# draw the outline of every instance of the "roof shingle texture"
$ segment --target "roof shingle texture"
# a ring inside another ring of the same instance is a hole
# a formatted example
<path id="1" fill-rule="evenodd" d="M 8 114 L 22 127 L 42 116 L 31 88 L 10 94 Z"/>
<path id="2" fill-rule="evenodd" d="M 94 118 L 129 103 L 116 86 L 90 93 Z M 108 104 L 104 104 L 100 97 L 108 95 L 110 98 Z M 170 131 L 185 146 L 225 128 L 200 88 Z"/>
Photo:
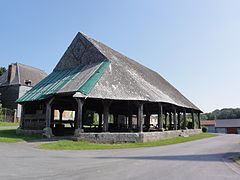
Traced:
<path id="1" fill-rule="evenodd" d="M 161 102 L 170 103 L 175 105 L 200 111 L 201 110 L 197 107 L 185 97 L 174 87 L 156 72 L 148 68 L 125 56 L 101 43 L 93 39 L 82 33 L 78 33 L 73 41 L 53 71 L 58 71 L 78 66 L 101 63 L 107 59 L 110 63 L 102 76 L 87 96 L 91 98 L 111 99 L 118 100 L 138 100 L 154 102 Z M 61 90 L 58 92 L 74 92 L 76 83 L 72 83 L 67 85 L 66 91 Z M 75 81 L 81 81 L 81 77 L 75 77 Z M 83 93 L 81 97 L 87 97 Z"/>

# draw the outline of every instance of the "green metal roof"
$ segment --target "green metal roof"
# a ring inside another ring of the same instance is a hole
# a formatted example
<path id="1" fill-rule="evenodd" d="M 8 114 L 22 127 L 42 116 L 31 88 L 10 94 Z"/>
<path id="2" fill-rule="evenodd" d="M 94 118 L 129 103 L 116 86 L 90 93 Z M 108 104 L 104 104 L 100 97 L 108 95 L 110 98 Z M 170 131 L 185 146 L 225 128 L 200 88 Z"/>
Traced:
<path id="1" fill-rule="evenodd" d="M 77 75 L 82 72 L 83 69 L 84 71 L 85 66 L 79 66 L 74 68 L 58 71 L 54 71 L 24 95 L 17 100 L 16 102 L 34 101 L 41 100 L 45 99 L 52 96 L 57 93 Z M 90 92 L 101 77 L 110 63 L 111 62 L 107 60 L 103 62 L 102 62 L 98 69 L 91 74 L 89 74 L 89 75 L 85 82 L 79 87 L 75 87 L 76 91 L 76 92 L 80 92 L 86 95 Z"/>

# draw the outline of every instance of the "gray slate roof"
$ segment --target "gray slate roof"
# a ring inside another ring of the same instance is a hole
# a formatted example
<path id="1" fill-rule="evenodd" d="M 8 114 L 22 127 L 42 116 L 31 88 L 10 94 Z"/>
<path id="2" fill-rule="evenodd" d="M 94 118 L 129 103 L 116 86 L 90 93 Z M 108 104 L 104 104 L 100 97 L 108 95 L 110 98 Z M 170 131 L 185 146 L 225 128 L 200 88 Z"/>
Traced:
<path id="1" fill-rule="evenodd" d="M 82 97 L 99 98 L 103 99 L 126 100 L 140 100 L 154 102 L 164 102 L 187 108 L 195 109 L 199 111 L 201 110 L 197 107 L 185 97 L 174 87 L 156 72 L 123 55 L 116 51 L 82 33 L 78 33 L 73 41 L 53 71 L 59 71 L 65 69 L 92 64 L 99 64 L 106 60 L 110 60 L 110 64 L 100 79 L 88 95 L 81 94 Z M 57 93 L 76 92 L 76 82 L 81 80 L 81 76 L 74 78 L 73 83 L 68 83 L 67 87 L 64 88 Z"/>
<path id="2" fill-rule="evenodd" d="M 240 119 L 219 119 L 217 120 L 216 121 L 216 125 L 215 127 L 221 128 L 220 127 L 224 128 L 229 127 L 236 127 L 240 128 Z"/>
<path id="3" fill-rule="evenodd" d="M 25 85 L 25 81 L 27 80 L 31 80 L 31 86 L 34 86 L 47 76 L 47 74 L 42 70 L 26 65 L 18 63 L 12 63 L 9 67 L 7 71 L 1 76 L 0 77 L 0 86 L 13 85 L 19 84 L 21 85 Z M 11 81 L 8 81 L 8 76 L 9 72 L 10 71 L 10 78 L 9 80 Z M 12 68 L 11 72 L 9 68 Z"/>

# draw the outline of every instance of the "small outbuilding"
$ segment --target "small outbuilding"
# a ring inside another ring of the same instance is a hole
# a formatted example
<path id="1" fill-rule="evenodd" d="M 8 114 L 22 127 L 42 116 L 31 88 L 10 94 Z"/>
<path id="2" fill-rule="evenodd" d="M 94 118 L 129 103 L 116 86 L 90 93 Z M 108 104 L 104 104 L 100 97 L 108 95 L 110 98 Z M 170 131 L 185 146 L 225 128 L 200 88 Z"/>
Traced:
<path id="1" fill-rule="evenodd" d="M 177 136 L 181 133 L 200 133 L 200 114 L 202 111 L 185 97 L 173 86 L 157 73 L 133 60 L 82 33 L 78 33 L 51 74 L 35 86 L 23 96 L 16 101 L 23 105 L 22 121 L 17 133 L 30 134 L 42 134 L 48 137 L 55 135 L 72 135 L 82 140 L 87 140 L 99 142 L 130 142 L 154 140 L 161 139 L 161 131 L 170 131 L 165 136 L 171 137 L 170 132 L 173 131 L 172 135 Z M 66 111 L 72 111 L 75 115 L 73 120 L 62 120 L 62 114 Z M 192 116 L 191 130 L 185 130 L 187 125 L 186 117 L 186 113 L 190 113 Z M 150 121 L 151 115 L 157 115 L 158 119 L 157 125 L 151 128 Z M 97 114 L 97 121 L 92 124 L 88 123 L 87 119 Z M 54 118 L 54 111 L 59 111 L 60 116 L 58 120 Z M 94 115 L 87 114 L 94 111 Z"/>
<path id="2" fill-rule="evenodd" d="M 43 71 L 39 69 L 26 65 L 18 63 L 11 63 L 8 68 L 7 71 L 0 76 L 0 104 L 1 102 L 3 109 L 13 110 L 11 111 L 16 110 L 16 121 L 19 122 L 21 115 L 21 105 L 16 103 L 15 101 L 22 96 L 34 86 L 47 76 L 47 74 Z"/>
<path id="3" fill-rule="evenodd" d="M 203 126 L 207 127 L 207 132 L 215 133 L 216 132 L 215 128 L 216 122 L 215 120 L 201 120 L 201 126 Z"/>
<path id="4" fill-rule="evenodd" d="M 234 134 L 240 134 L 240 119 L 218 119 L 217 121 L 216 119 L 216 124 L 215 128 L 217 133 L 221 133 Z"/>

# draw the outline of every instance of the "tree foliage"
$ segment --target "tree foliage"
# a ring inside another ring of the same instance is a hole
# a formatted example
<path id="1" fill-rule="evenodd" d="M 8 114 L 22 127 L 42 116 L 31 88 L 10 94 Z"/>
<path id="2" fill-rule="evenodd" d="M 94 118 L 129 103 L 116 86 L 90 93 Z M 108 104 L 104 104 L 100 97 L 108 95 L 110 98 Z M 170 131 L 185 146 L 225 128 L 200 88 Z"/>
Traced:
<path id="1" fill-rule="evenodd" d="M 201 119 L 203 120 L 207 120 L 224 119 L 236 119 L 240 118 L 240 108 L 223 108 L 225 109 L 218 110 L 218 109 L 213 111 L 213 112 L 202 114 Z"/>
<path id="2" fill-rule="evenodd" d="M 0 77 L 5 71 L 6 73 L 6 68 L 4 67 L 0 67 Z"/>

